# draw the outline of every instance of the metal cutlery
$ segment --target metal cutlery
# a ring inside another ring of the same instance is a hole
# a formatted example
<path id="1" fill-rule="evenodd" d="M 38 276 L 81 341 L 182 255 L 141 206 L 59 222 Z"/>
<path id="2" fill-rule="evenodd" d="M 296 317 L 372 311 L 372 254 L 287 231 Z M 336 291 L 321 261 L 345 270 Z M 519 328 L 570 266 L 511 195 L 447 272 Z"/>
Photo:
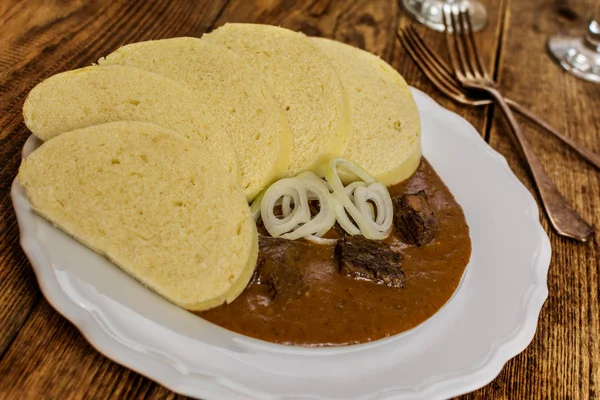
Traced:
<path id="1" fill-rule="evenodd" d="M 560 235 L 584 242 L 594 233 L 594 229 L 581 218 L 566 202 L 551 179 L 546 172 L 538 158 L 525 138 L 509 105 L 497 88 L 495 83 L 488 74 L 479 55 L 473 36 L 473 31 L 468 11 L 458 7 L 445 7 L 443 19 L 446 28 L 445 32 L 446 42 L 451 62 L 451 70 L 443 68 L 422 68 L 437 87 L 452 98 L 465 104 L 478 105 L 489 104 L 489 96 L 497 103 L 505 115 L 514 134 L 516 143 L 520 148 L 539 194 L 542 205 L 553 228 Z M 435 63 L 426 56 L 426 51 L 414 51 L 420 47 L 415 46 L 418 42 L 412 37 L 408 39 L 400 35 L 403 44 L 412 43 L 412 56 L 416 59 L 419 53 L 422 66 Z M 474 98 L 474 93 L 487 94 L 488 98 Z"/>
<path id="2" fill-rule="evenodd" d="M 396 33 L 398 38 L 408 53 L 421 70 L 436 87 L 450 98 L 462 104 L 473 106 L 482 106 L 492 104 L 493 100 L 486 97 L 478 97 L 463 89 L 454 77 L 450 68 L 443 59 L 428 46 L 416 30 L 411 25 Z M 518 103 L 508 98 L 504 97 L 508 105 L 515 111 L 546 130 L 568 146 L 594 167 L 600 170 L 600 155 L 583 147 L 570 138 L 560 133 L 546 122 Z"/>

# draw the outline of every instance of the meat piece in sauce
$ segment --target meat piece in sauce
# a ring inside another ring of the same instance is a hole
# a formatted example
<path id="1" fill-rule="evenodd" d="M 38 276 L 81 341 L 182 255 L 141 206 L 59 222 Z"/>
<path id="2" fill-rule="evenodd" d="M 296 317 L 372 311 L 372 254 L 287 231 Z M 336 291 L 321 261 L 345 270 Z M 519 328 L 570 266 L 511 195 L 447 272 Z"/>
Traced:
<path id="1" fill-rule="evenodd" d="M 393 199 L 394 213 L 394 222 L 395 228 L 400 237 L 404 242 L 418 246 L 422 246 L 432 241 L 438 229 L 438 223 L 434 212 L 429 204 L 426 192 L 422 190 L 416 193 L 407 193 Z"/>
<path id="2" fill-rule="evenodd" d="M 259 236 L 259 255 L 257 264 L 251 284 L 262 284 L 267 286 L 271 294 L 273 299 L 279 296 L 284 296 L 287 298 L 297 297 L 303 295 L 308 289 L 304 274 L 305 267 L 301 261 L 300 255 L 304 252 L 310 251 L 310 244 L 303 242 L 263 236 Z"/>
<path id="3" fill-rule="evenodd" d="M 404 285 L 405 275 L 401 268 L 401 255 L 393 251 L 390 246 L 382 242 L 368 239 L 360 235 L 346 235 L 337 240 L 336 255 L 340 272 L 345 275 L 358 280 L 364 280 L 386 285 L 392 287 L 401 287 Z"/>

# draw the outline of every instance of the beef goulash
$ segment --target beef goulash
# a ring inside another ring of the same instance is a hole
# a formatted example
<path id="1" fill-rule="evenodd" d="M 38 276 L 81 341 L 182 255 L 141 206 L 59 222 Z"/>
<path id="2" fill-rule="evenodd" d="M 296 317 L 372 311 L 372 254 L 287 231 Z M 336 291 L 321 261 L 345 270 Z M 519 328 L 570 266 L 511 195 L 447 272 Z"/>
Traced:
<path id="1" fill-rule="evenodd" d="M 409 330 L 435 314 L 453 295 L 470 259 L 471 245 L 467 222 L 459 204 L 421 153 L 420 117 L 407 83 L 392 67 L 371 53 L 329 39 L 313 38 L 279 27 L 251 24 L 227 24 L 200 38 L 177 38 L 129 44 L 99 59 L 98 65 L 56 74 L 33 88 L 25 102 L 23 112 L 26 125 L 44 143 L 23 161 L 18 177 L 33 210 L 94 251 L 102 255 L 162 297 L 212 323 L 240 334 L 278 344 L 314 347 L 352 345 L 385 338 Z"/>
<path id="2" fill-rule="evenodd" d="M 427 161 L 422 159 L 418 169 L 408 180 L 389 188 L 394 201 L 395 216 L 414 215 L 414 209 L 403 208 L 401 198 L 427 192 L 428 223 L 427 227 L 412 223 L 403 226 L 403 232 L 395 228 L 385 241 L 368 240 L 361 236 L 345 236 L 335 244 L 325 245 L 299 240 L 294 241 L 261 236 L 259 242 L 259 261 L 254 277 L 246 289 L 233 303 L 197 314 L 208 320 L 235 332 L 276 343 L 307 346 L 335 346 L 362 343 L 394 335 L 414 327 L 429 318 L 449 300 L 459 283 L 470 257 L 471 247 L 468 227 L 461 207 Z M 415 245 L 413 237 L 423 238 L 420 245 Z M 409 229 L 416 229 L 407 235 Z"/>

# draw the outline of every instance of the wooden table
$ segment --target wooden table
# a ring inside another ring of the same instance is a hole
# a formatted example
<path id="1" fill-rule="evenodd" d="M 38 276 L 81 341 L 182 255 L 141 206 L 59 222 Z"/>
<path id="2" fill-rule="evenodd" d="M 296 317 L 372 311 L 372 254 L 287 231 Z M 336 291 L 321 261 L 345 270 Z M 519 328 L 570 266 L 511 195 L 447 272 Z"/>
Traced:
<path id="1" fill-rule="evenodd" d="M 327 1 L 254 0 L 180 1 L 59 1 L 3 0 L 0 4 L 0 258 L 0 398 L 101 398 L 176 397 L 167 389 L 111 361 L 93 349 L 67 320 L 54 311 L 41 295 L 31 267 L 19 245 L 17 224 L 8 194 L 19 165 L 21 148 L 29 133 L 22 121 L 21 108 L 26 94 L 35 84 L 57 72 L 86 66 L 126 43 L 184 35 L 197 36 L 228 21 L 277 24 L 313 35 L 331 37 L 373 51 L 396 67 L 410 84 L 432 95 L 439 103 L 469 120 L 493 147 L 506 156 L 513 170 L 529 188 L 533 187 L 501 117 L 493 107 L 474 109 L 460 106 L 447 99 L 426 80 L 395 39 L 394 32 L 400 26 L 413 23 L 393 0 Z M 580 244 L 551 235 L 553 254 L 548 278 L 549 298 L 541 313 L 538 329 L 530 347 L 508 363 L 493 383 L 462 398 L 469 399 L 595 399 L 600 397 L 600 312 L 599 291 L 600 249 L 597 235 L 587 244 Z M 486 0 L 490 19 L 487 29 L 476 36 L 489 67 L 508 96 L 521 102 L 567 135 L 600 153 L 600 85 L 584 82 L 566 74 L 546 56 L 545 43 L 547 36 L 560 30 L 584 27 L 590 7 L 598 0 L 562 1 L 527 0 Z M 585 219 L 600 229 L 600 174 L 537 127 L 523 123 L 525 133 L 538 150 L 542 162 L 566 198 Z M 428 42 L 443 50 L 441 35 L 418 26 Z M 542 216 L 543 225 L 548 229 L 547 220 Z"/>

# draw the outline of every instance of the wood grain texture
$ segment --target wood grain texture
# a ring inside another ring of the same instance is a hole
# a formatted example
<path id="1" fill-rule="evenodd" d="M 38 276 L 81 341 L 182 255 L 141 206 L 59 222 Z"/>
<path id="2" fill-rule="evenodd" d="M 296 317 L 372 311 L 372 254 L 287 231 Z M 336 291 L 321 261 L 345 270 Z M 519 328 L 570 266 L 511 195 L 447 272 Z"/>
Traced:
<path id="1" fill-rule="evenodd" d="M 537 332 L 531 345 L 519 356 L 508 362 L 497 379 L 490 386 L 464 397 L 470 399 L 596 399 L 600 397 L 600 273 L 600 252 L 597 233 L 589 244 L 581 244 L 559 237 L 552 232 L 550 236 L 553 253 L 548 278 L 549 297 L 541 313 Z M 584 1 L 559 1 L 551 3 L 541 0 L 523 2 L 511 1 L 508 17 L 509 28 L 505 33 L 499 73 L 501 87 L 507 96 L 520 102 L 570 137 L 600 153 L 600 86 L 576 79 L 551 62 L 545 53 L 546 38 L 560 30 L 582 29 L 590 16 L 589 9 L 598 0 Z M 593 226 L 600 228 L 600 174 L 553 138 L 535 126 L 521 120 L 524 133 L 535 148 L 544 166 L 570 204 Z M 534 189 L 501 115 L 496 115 L 490 134 L 490 144 L 506 157 L 512 169 L 530 190 Z M 542 214 L 542 222 L 546 230 L 550 230 L 547 218 Z"/>
<path id="2" fill-rule="evenodd" d="M 8 0 L 0 2 L 0 215 L 0 398 L 180 398 L 169 390 L 113 362 L 94 350 L 71 324 L 52 309 L 41 296 L 30 266 L 18 244 L 18 229 L 8 194 L 19 164 L 21 147 L 29 133 L 22 123 L 21 108 L 25 96 L 35 84 L 54 73 L 87 65 L 123 44 L 136 41 L 186 35 L 197 36 L 226 22 L 254 22 L 280 25 L 312 35 L 330 37 L 374 52 L 396 67 L 410 84 L 426 92 L 443 106 L 465 117 L 504 155 L 523 182 L 532 187 L 502 119 L 493 108 L 466 108 L 445 98 L 422 75 L 397 42 L 394 33 L 397 27 L 412 23 L 395 0 L 320 1 L 258 0 L 184 1 L 31 1 Z M 538 331 L 529 349 L 508 363 L 499 376 L 489 385 L 460 399 L 594 399 L 600 397 L 600 341 L 599 260 L 598 235 L 589 245 L 580 245 L 550 234 L 554 253 L 548 280 L 550 297 L 542 312 Z M 490 71 L 498 75 L 502 89 L 568 135 L 600 152 L 600 113 L 596 112 L 600 99 L 600 86 L 577 80 L 553 65 L 545 55 L 545 38 L 556 31 L 582 26 L 595 0 L 534 0 L 528 1 L 486 0 L 491 24 L 476 38 Z M 587 220 L 600 228 L 600 182 L 598 173 L 534 126 L 523 124 L 525 133 L 539 150 L 540 157 L 566 198 Z M 444 55 L 442 34 L 417 27 L 428 42 Z"/>

